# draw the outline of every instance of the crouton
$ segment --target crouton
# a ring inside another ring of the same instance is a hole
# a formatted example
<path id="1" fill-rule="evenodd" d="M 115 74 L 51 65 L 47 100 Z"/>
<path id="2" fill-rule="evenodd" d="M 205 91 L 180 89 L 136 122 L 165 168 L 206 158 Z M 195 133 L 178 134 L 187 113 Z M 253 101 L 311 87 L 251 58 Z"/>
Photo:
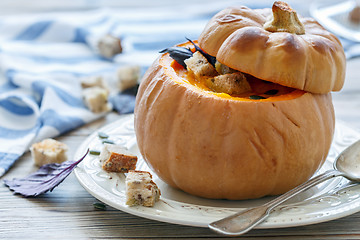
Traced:
<path id="1" fill-rule="evenodd" d="M 138 80 L 140 76 L 140 66 L 135 65 L 133 66 L 126 66 L 120 67 L 117 71 L 117 79 L 118 87 L 120 91 L 123 91 L 132 87 L 136 86 L 138 82 Z"/>
<path id="2" fill-rule="evenodd" d="M 110 110 L 110 106 L 108 103 L 108 93 L 106 89 L 99 87 L 95 87 L 85 88 L 83 91 L 83 99 L 85 104 L 92 112 L 97 113 L 106 112 Z"/>
<path id="3" fill-rule="evenodd" d="M 242 73 L 238 72 L 234 73 L 233 73 L 221 75 L 211 78 L 206 79 L 206 80 L 205 84 L 212 90 L 216 92 L 225 93 L 232 95 L 233 94 L 239 94 L 251 91 L 251 87 Z"/>
<path id="4" fill-rule="evenodd" d="M 207 60 L 200 52 L 196 51 L 193 55 L 193 56 L 189 58 L 184 61 L 187 67 L 187 70 L 193 74 L 195 74 L 194 75 L 196 79 L 200 79 L 205 76 L 209 77 L 213 77 L 217 75 L 219 75 L 218 74 L 213 65 L 210 64 Z"/>
<path id="5" fill-rule="evenodd" d="M 43 141 L 33 144 L 30 148 L 31 154 L 34 160 L 35 165 L 40 166 L 45 165 L 43 164 L 57 163 L 61 163 L 67 160 L 66 152 L 68 149 L 67 145 L 53 139 L 44 139 Z"/>
<path id="6" fill-rule="evenodd" d="M 159 188 L 157 186 L 152 180 L 152 176 L 149 172 L 143 171 L 135 171 L 131 170 L 127 175 L 125 180 L 126 186 L 126 204 L 130 206 L 143 205 L 141 206 L 152 207 L 158 201 L 159 201 L 161 193 Z"/>
<path id="7" fill-rule="evenodd" d="M 84 88 L 99 87 L 103 88 L 107 90 L 107 87 L 103 78 L 104 77 L 98 76 L 89 76 L 81 79 L 81 87 Z"/>
<path id="8" fill-rule="evenodd" d="M 130 170 L 135 170 L 137 161 L 137 156 L 131 153 L 125 148 L 121 146 L 117 145 L 104 143 L 103 148 L 99 156 L 100 161 L 104 170 L 109 172 L 113 172 L 126 173 Z"/>
<path id="9" fill-rule="evenodd" d="M 238 72 L 238 71 L 227 66 L 217 61 L 216 60 L 215 67 L 216 70 L 220 75 L 225 74 L 226 74 Z"/>
<path id="10" fill-rule="evenodd" d="M 105 35 L 99 40 L 98 45 L 99 53 L 103 56 L 107 58 L 110 58 L 116 55 L 117 54 L 122 53 L 123 49 L 122 50 L 122 45 L 121 40 L 117 37 L 116 37 L 109 34 Z"/>

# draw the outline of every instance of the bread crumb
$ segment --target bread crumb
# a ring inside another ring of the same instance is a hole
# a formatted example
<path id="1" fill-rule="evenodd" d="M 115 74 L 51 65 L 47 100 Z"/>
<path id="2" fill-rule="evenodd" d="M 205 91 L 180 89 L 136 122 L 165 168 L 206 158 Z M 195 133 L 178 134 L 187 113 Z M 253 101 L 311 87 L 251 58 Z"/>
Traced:
<path id="1" fill-rule="evenodd" d="M 193 56 L 189 58 L 184 61 L 187 67 L 187 70 L 193 74 L 195 74 L 194 75 L 196 79 L 200 79 L 205 76 L 209 77 L 213 77 L 217 75 L 219 75 L 218 74 L 213 65 L 210 64 L 207 60 L 200 52 L 196 51 L 193 55 Z"/>
<path id="2" fill-rule="evenodd" d="M 109 34 L 108 34 L 104 36 L 99 40 L 98 45 L 99 53 L 103 56 L 107 58 L 110 58 L 116 55 L 117 54 L 122 53 L 122 49 L 121 40 L 118 38 Z"/>
<path id="3" fill-rule="evenodd" d="M 349 16 L 349 18 L 351 22 L 356 23 L 360 23 L 360 6 L 358 5 L 357 5 L 350 11 Z"/>
<path id="4" fill-rule="evenodd" d="M 102 165 L 102 167 L 105 171 L 112 172 L 126 173 L 130 170 L 135 170 L 137 161 L 137 156 L 131 153 L 125 148 L 121 146 L 117 145 L 104 143 L 103 148 L 100 154 L 99 158 Z"/>
<path id="5" fill-rule="evenodd" d="M 108 102 L 108 91 L 103 88 L 95 86 L 96 87 L 92 87 L 83 89 L 83 94 L 82 92 L 84 102 L 85 104 L 92 112 L 97 113 L 106 112 L 111 110 L 110 106 Z"/>
<path id="6" fill-rule="evenodd" d="M 245 77 L 241 72 L 237 72 L 235 73 L 231 73 L 217 76 L 213 78 L 208 78 L 205 83 L 212 90 L 216 92 L 226 93 L 231 95 L 232 94 L 239 94 L 251 91 L 251 87 Z"/>
<path id="7" fill-rule="evenodd" d="M 47 138 L 49 139 L 44 139 L 43 141 L 36 143 L 35 143 L 30 147 L 30 151 L 35 164 L 35 165 L 40 166 L 45 165 L 43 164 L 57 163 L 61 163 L 67 160 L 66 152 L 68 149 L 67 145 L 53 139 Z"/>
<path id="8" fill-rule="evenodd" d="M 140 77 L 140 70 L 141 70 L 140 66 L 135 65 L 133 66 L 125 66 L 118 68 L 117 73 L 117 79 L 118 87 L 120 91 L 123 91 L 130 88 L 135 86 L 138 84 L 138 80 Z"/>
<path id="9" fill-rule="evenodd" d="M 139 171 L 131 170 L 127 175 L 125 180 L 126 186 L 126 205 L 133 206 L 140 205 L 148 207 L 154 206 L 157 201 L 159 201 L 161 193 L 159 187 L 152 181 L 152 176 L 149 172 L 143 171 Z"/>
<path id="10" fill-rule="evenodd" d="M 81 86 L 84 90 L 85 88 L 98 87 L 103 88 L 107 90 L 107 86 L 103 78 L 104 77 L 98 76 L 89 76 L 81 79 Z"/>

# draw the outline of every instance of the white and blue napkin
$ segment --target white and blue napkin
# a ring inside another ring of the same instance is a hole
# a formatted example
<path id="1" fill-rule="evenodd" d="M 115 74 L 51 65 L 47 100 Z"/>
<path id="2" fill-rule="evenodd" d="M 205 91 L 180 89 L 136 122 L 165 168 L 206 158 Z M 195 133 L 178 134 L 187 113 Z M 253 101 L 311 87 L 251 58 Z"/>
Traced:
<path id="1" fill-rule="evenodd" d="M 111 76 L 115 74 L 118 67 L 127 64 L 141 65 L 143 72 L 152 63 L 162 49 L 184 41 L 185 37 L 196 39 L 210 17 L 222 7 L 217 4 L 205 11 L 200 8 L 196 11 L 191 10 L 192 6 L 187 9 L 167 8 L 161 9 L 141 8 L 103 9 L 80 12 L 32 14 L 0 17 L 0 170 L 0 177 L 27 151 L 32 144 L 45 138 L 58 136 L 103 116 L 99 114 L 95 114 L 88 110 L 82 101 L 80 79 L 87 76 Z M 100 56 L 97 51 L 97 41 L 106 34 L 111 34 L 122 39 L 123 52 L 112 59 L 106 59 Z M 129 108 L 128 98 L 123 96 L 113 96 L 112 102 L 116 110 L 121 113 L 124 106 Z"/>

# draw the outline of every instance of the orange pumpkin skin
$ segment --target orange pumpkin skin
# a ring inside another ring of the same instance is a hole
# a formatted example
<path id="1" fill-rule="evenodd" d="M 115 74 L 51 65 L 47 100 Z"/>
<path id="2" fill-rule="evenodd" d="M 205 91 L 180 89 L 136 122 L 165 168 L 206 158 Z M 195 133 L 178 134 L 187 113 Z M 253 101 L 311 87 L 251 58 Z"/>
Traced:
<path id="1" fill-rule="evenodd" d="M 289 94 L 290 98 L 281 101 L 259 100 L 239 100 L 221 97 L 195 87 L 182 81 L 171 66 L 168 53 L 156 60 L 144 76 L 138 92 L 135 110 L 135 130 L 139 149 L 146 162 L 161 179 L 170 185 L 191 194 L 207 198 L 235 200 L 257 198 L 267 195 L 281 194 L 309 179 L 325 160 L 329 150 L 333 135 L 335 119 L 330 93 L 324 94 L 314 94 L 297 90 Z"/>
<path id="2" fill-rule="evenodd" d="M 331 91 L 340 91 L 343 85 L 345 77 L 346 60 L 343 48 L 337 37 L 329 32 L 313 19 L 309 18 L 299 17 L 305 28 L 305 34 L 298 35 L 286 32 L 271 32 L 264 29 L 264 24 L 272 15 L 271 9 L 253 9 L 243 6 L 226 8 L 215 15 L 208 23 L 199 37 L 199 45 L 203 50 L 211 55 L 216 57 L 218 61 L 230 67 L 249 74 L 261 79 L 277 83 L 281 85 L 304 90 L 314 93 L 327 93 Z"/>

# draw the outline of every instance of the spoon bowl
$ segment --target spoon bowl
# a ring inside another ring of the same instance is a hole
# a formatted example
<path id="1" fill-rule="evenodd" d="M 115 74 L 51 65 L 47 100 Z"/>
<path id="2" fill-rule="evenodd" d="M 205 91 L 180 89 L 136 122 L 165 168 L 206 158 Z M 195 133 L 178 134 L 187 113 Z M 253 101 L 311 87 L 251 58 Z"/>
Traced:
<path id="1" fill-rule="evenodd" d="M 209 224 L 209 228 L 217 232 L 225 235 L 236 236 L 244 234 L 265 220 L 270 214 L 273 209 L 294 196 L 322 182 L 331 178 L 341 176 L 355 182 L 360 182 L 360 140 L 358 140 L 339 154 L 339 155 L 335 160 L 333 165 L 334 169 L 325 172 L 315 177 L 287 192 L 268 202 L 260 206 L 244 210 Z"/>
<path id="2" fill-rule="evenodd" d="M 343 176 L 350 180 L 357 182 L 359 182 L 360 180 L 360 140 L 359 140 L 346 149 L 338 156 L 334 162 L 334 169 L 344 174 Z"/>

